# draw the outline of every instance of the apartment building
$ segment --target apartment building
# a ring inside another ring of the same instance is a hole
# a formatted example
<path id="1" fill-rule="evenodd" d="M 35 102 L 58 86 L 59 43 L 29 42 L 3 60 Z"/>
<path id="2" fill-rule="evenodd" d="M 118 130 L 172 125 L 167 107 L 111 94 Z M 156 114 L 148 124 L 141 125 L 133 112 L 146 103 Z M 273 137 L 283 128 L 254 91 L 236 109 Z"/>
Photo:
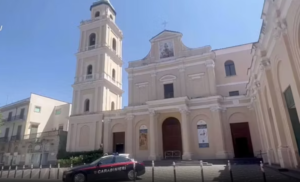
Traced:
<path id="1" fill-rule="evenodd" d="M 50 163 L 56 163 L 57 159 L 56 156 L 59 149 L 64 149 L 66 145 L 66 139 L 67 135 L 69 118 L 71 109 L 71 104 L 69 103 L 42 96 L 35 94 L 31 94 L 29 98 L 22 100 L 0 107 L 0 111 L 2 115 L 3 124 L 0 128 L 0 162 L 3 165 L 29 165 L 33 164 L 34 166 L 47 165 Z"/>

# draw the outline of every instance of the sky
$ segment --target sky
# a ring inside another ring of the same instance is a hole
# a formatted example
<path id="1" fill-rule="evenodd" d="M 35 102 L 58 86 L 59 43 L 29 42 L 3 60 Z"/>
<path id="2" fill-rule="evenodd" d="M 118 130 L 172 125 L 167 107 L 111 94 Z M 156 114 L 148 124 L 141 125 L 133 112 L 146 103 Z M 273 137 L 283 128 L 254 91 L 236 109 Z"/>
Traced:
<path id="1" fill-rule="evenodd" d="M 80 32 L 78 27 L 81 20 L 90 19 L 90 5 L 97 0 L 0 0 L 0 27 L 2 26 L 0 33 L 0 106 L 27 98 L 33 93 L 72 103 L 72 86 L 74 82 L 76 63 L 76 54 L 79 44 Z M 110 0 L 117 13 L 116 23 L 123 32 L 123 87 L 124 91 L 123 98 L 123 107 L 128 105 L 128 84 L 127 75 L 124 69 L 128 66 L 128 62 L 144 58 L 150 50 L 150 39 L 157 34 L 164 30 L 163 22 L 167 22 L 166 29 L 181 32 L 183 36 L 182 41 L 188 47 L 195 48 L 210 45 L 213 50 L 257 41 L 259 36 L 262 22 L 261 15 L 264 0 Z"/>

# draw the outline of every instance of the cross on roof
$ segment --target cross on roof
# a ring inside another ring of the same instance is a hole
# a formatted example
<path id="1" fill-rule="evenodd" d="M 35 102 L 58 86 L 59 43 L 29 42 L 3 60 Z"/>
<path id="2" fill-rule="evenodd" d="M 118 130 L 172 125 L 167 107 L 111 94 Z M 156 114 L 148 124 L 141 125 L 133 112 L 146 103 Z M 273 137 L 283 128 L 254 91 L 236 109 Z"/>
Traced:
<path id="1" fill-rule="evenodd" d="M 161 24 L 165 27 L 163 28 L 166 29 L 167 23 L 169 23 L 165 21 Z"/>

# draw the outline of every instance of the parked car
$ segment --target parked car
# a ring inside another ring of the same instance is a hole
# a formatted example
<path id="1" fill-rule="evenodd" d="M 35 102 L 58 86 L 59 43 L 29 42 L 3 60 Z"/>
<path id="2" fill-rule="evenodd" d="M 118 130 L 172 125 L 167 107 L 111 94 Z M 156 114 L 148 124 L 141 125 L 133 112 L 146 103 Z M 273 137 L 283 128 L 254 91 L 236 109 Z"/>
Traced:
<path id="1" fill-rule="evenodd" d="M 143 163 L 140 163 L 131 158 L 130 158 L 129 154 L 116 154 L 112 155 L 107 155 L 100 158 L 90 164 L 75 167 L 63 173 L 63 182 L 86 182 L 97 181 L 106 179 L 125 179 L 132 180 L 136 177 L 145 174 L 145 167 Z M 135 176 L 134 173 L 134 164 L 135 166 Z"/>

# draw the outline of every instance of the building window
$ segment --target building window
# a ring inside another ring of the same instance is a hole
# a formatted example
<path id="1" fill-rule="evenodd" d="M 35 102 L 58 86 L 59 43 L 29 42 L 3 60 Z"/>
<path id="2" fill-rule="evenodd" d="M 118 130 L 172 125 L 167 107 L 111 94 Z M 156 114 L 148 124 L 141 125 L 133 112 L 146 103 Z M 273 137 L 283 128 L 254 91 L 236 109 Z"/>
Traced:
<path id="1" fill-rule="evenodd" d="M 95 17 L 99 17 L 100 16 L 100 12 L 98 10 L 95 14 Z"/>
<path id="2" fill-rule="evenodd" d="M 164 84 L 164 97 L 165 99 L 170 98 L 174 98 L 174 92 L 173 83 L 169 83 L 171 84 Z"/>
<path id="3" fill-rule="evenodd" d="M 8 118 L 7 121 L 11 121 L 12 119 L 12 112 L 9 112 Z"/>
<path id="4" fill-rule="evenodd" d="M 239 91 L 231 91 L 230 93 L 229 91 L 229 96 L 238 96 L 239 95 Z"/>
<path id="5" fill-rule="evenodd" d="M 112 46 L 114 51 L 116 51 L 116 39 L 114 37 L 112 40 Z"/>
<path id="6" fill-rule="evenodd" d="M 115 109 L 115 105 L 114 102 L 111 102 L 111 110 L 114 110 Z"/>
<path id="7" fill-rule="evenodd" d="M 112 79 L 115 80 L 115 69 L 112 69 Z"/>
<path id="8" fill-rule="evenodd" d="M 226 76 L 232 76 L 236 75 L 235 66 L 234 62 L 230 60 L 226 61 L 224 65 L 225 67 Z"/>
<path id="9" fill-rule="evenodd" d="M 41 112 L 41 107 L 39 106 L 35 106 L 34 111 L 34 112 L 39 113 Z"/>
<path id="10" fill-rule="evenodd" d="M 21 111 L 19 118 L 22 119 L 24 119 L 25 108 L 22 108 Z"/>
<path id="11" fill-rule="evenodd" d="M 32 149 L 32 145 L 29 145 L 27 148 L 27 153 L 31 153 L 33 148 Z"/>
<path id="12" fill-rule="evenodd" d="M 10 128 L 6 128 L 4 137 L 7 138 L 8 138 L 9 134 L 9 132 Z"/>
<path id="13" fill-rule="evenodd" d="M 87 75 L 91 75 L 92 73 L 92 65 L 89 65 L 87 68 Z"/>
<path id="14" fill-rule="evenodd" d="M 84 112 L 88 112 L 89 110 L 90 104 L 90 100 L 88 99 L 86 99 L 84 105 Z"/>
<path id="15" fill-rule="evenodd" d="M 38 125 L 31 125 L 30 128 L 30 134 L 29 138 L 36 138 L 37 137 L 38 129 Z"/>
<path id="16" fill-rule="evenodd" d="M 96 43 L 96 35 L 97 34 L 94 33 L 90 34 L 89 39 L 89 46 L 94 46 Z"/>
<path id="17" fill-rule="evenodd" d="M 111 15 L 110 14 L 110 19 L 113 20 L 113 16 Z"/>
<path id="18" fill-rule="evenodd" d="M 58 130 L 61 131 L 63 131 L 63 125 L 59 125 L 59 126 Z"/>
<path id="19" fill-rule="evenodd" d="M 55 115 L 60 115 L 61 113 L 61 109 L 56 109 L 55 111 Z"/>

